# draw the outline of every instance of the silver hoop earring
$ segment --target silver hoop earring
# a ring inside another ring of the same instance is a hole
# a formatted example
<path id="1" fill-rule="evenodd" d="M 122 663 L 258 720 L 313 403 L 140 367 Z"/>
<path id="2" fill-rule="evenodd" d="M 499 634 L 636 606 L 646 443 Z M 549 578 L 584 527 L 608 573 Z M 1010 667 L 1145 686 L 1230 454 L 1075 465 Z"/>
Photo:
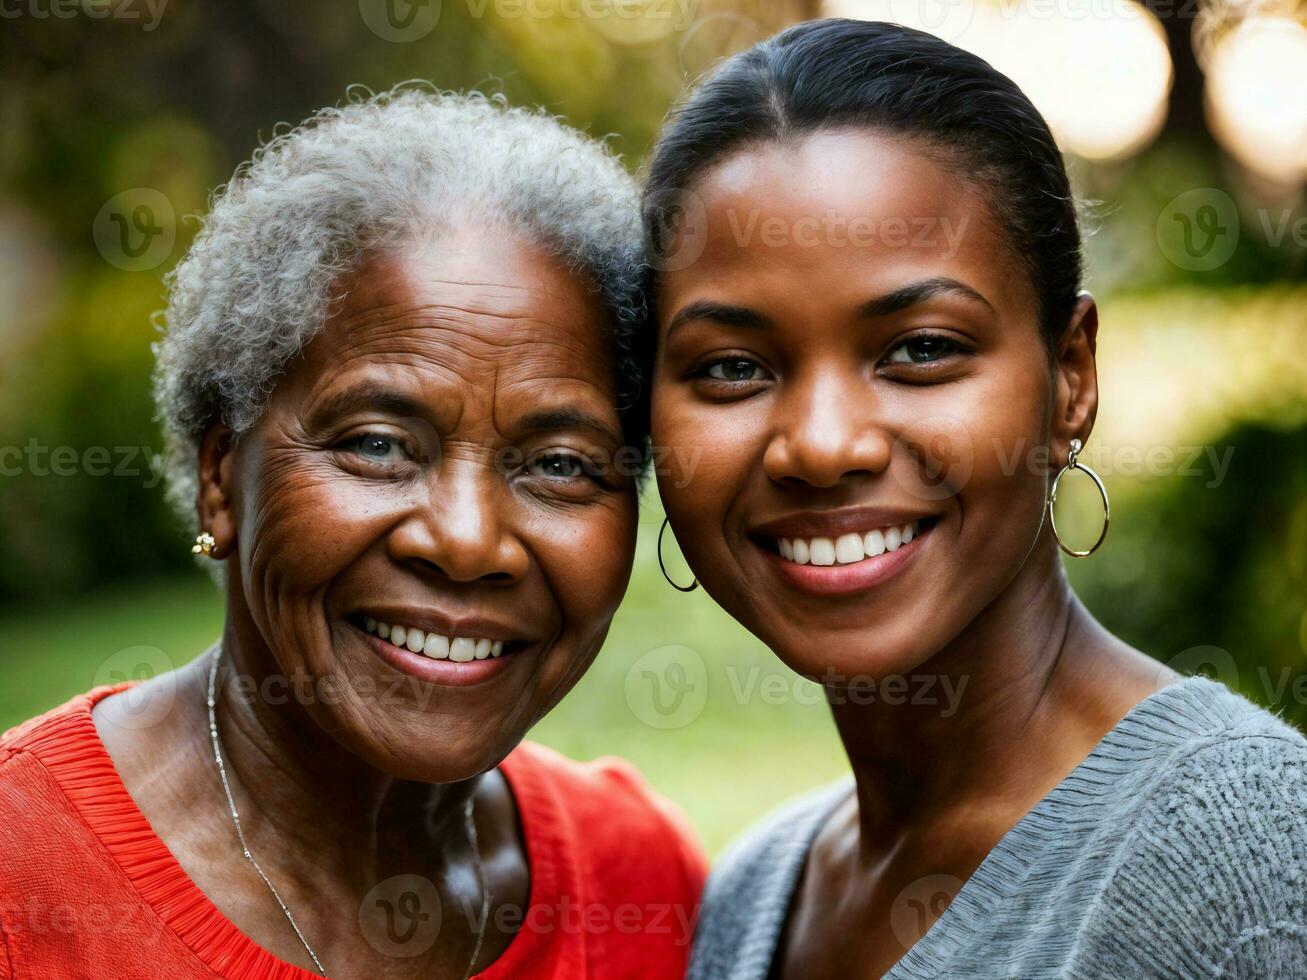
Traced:
<path id="1" fill-rule="evenodd" d="M 669 525 L 669 519 L 665 517 L 659 532 L 657 546 L 657 556 L 660 569 L 666 581 L 674 588 L 683 593 L 689 593 L 698 588 L 697 576 L 690 586 L 681 586 L 674 582 L 668 573 L 663 560 L 661 552 L 664 534 Z"/>
<path id="2" fill-rule="evenodd" d="M 1080 439 L 1072 439 L 1067 463 L 1057 474 L 1051 487 L 1047 502 L 1047 510 L 1054 537 L 1062 551 L 1071 556 L 1079 558 L 1089 556 L 1099 548 L 1106 536 L 1110 522 L 1110 505 L 1107 491 L 1103 482 L 1094 470 L 1077 461 L 1082 448 Z M 1089 549 L 1081 551 L 1070 548 L 1062 540 L 1057 530 L 1054 511 L 1058 488 L 1061 480 L 1066 473 L 1077 469 L 1089 476 L 1100 493 L 1104 509 L 1104 522 L 1098 539 Z"/>

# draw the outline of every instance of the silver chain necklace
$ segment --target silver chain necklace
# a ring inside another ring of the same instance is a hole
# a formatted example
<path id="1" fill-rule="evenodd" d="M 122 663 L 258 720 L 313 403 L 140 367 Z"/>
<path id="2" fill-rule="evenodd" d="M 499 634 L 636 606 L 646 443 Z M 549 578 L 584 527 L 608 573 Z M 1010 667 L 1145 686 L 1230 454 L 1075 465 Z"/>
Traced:
<path id="1" fill-rule="evenodd" d="M 210 733 L 216 766 L 219 773 L 243 856 L 252 866 L 277 902 L 295 934 L 312 960 L 320 975 L 327 976 L 326 970 L 296 922 L 291 912 L 273 884 L 252 854 L 245 837 L 224 765 L 216 719 L 216 679 L 221 653 L 220 647 L 214 654 L 209 676 L 207 700 Z M 466 831 L 482 896 L 482 905 L 474 949 L 463 980 L 470 980 L 481 951 L 490 910 L 491 898 L 486 881 L 473 814 L 474 810 L 474 799 L 469 797 L 464 810 Z"/>

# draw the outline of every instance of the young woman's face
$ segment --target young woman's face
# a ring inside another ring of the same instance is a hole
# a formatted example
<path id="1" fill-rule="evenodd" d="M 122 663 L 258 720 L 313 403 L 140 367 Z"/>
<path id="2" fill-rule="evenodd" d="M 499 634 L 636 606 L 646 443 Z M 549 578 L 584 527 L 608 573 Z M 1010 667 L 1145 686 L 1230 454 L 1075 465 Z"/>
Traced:
<path id="1" fill-rule="evenodd" d="M 706 223 L 679 253 L 661 278 L 653 411 L 654 444 L 676 449 L 664 458 L 694 462 L 660 473 L 660 492 L 682 550 L 706 591 L 796 670 L 825 683 L 911 671 L 948 643 L 1011 583 L 1040 536 L 1048 467 L 1042 452 L 1064 463 L 1066 444 L 1049 438 L 1060 386 L 1039 334 L 1035 291 L 977 190 L 905 139 L 864 131 L 834 131 L 737 152 L 707 172 L 694 185 Z"/>

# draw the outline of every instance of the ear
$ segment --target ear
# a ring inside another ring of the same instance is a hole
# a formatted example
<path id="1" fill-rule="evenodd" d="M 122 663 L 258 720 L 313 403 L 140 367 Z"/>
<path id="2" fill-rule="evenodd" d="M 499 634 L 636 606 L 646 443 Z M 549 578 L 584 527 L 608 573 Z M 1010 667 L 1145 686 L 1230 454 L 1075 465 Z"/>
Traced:
<path id="1" fill-rule="evenodd" d="M 1098 390 L 1096 370 L 1096 343 L 1098 327 L 1098 311 L 1093 297 L 1087 292 L 1081 292 L 1068 325 L 1054 356 L 1055 399 L 1050 435 L 1050 453 L 1055 466 L 1060 466 L 1068 457 L 1071 439 L 1076 438 L 1087 444 L 1095 420 L 1098 404 Z"/>
<path id="2" fill-rule="evenodd" d="M 230 555 L 235 548 L 237 523 L 234 508 L 234 432 L 224 425 L 215 424 L 207 430 L 200 444 L 198 456 L 198 489 L 196 505 L 200 528 L 209 532 L 216 539 L 211 557 L 220 560 Z"/>

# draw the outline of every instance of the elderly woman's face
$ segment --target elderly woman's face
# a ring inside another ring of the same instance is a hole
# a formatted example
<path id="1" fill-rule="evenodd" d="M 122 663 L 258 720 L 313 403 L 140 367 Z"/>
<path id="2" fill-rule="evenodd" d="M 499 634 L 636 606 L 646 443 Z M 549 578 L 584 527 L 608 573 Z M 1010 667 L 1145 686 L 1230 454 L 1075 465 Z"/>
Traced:
<path id="1" fill-rule="evenodd" d="M 632 478 L 620 472 L 621 430 L 603 308 L 594 292 L 553 258 L 498 229 L 466 229 L 433 243 L 372 258 L 349 280 L 343 304 L 279 382 L 262 419 L 231 452 L 231 520 L 235 543 L 233 594 L 287 676 L 320 679 L 306 707 L 319 725 L 360 756 L 393 775 L 438 782 L 464 778 L 494 766 L 573 685 L 593 660 L 630 578 L 638 505 Z"/>

